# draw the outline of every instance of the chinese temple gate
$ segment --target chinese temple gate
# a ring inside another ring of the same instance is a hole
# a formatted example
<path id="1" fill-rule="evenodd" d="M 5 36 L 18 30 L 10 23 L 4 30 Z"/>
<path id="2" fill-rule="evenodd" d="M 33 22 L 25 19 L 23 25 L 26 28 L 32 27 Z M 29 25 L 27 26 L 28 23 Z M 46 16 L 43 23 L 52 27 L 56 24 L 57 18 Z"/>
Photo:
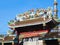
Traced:
<path id="1" fill-rule="evenodd" d="M 31 41 L 31 38 L 38 37 L 38 39 L 36 39 L 36 40 L 39 40 L 39 39 L 44 38 L 45 39 L 45 38 L 55 38 L 56 37 L 51 35 L 51 36 L 49 36 L 51 33 L 50 33 L 51 30 L 58 30 L 58 26 L 60 24 L 60 19 L 58 18 L 58 14 L 57 15 L 58 11 L 57 11 L 58 9 L 57 9 L 57 6 L 58 4 L 56 0 L 54 0 L 54 12 L 51 10 L 51 8 L 48 8 L 48 10 L 45 9 L 37 9 L 37 12 L 34 13 L 34 10 L 32 9 L 29 14 L 29 12 L 27 12 L 23 14 L 20 14 L 18 16 L 17 15 L 15 20 L 12 20 L 8 23 L 9 24 L 9 28 L 13 30 L 13 33 L 16 33 L 17 34 L 16 39 L 17 39 L 17 45 L 19 45 L 21 39 L 22 41 L 21 43 L 23 43 L 23 45 L 25 45 L 24 39 L 27 40 Z M 30 42 L 28 42 L 29 44 L 26 44 L 26 45 L 29 45 L 30 44 Z M 56 32 L 57 37 L 59 37 Z M 55 14 L 53 15 L 52 12 Z M 54 32 L 53 34 L 55 34 Z M 30 38 L 28 39 L 28 38 Z M 27 39 L 26 38 L 27 38 Z M 34 39 L 35 40 L 35 39 Z M 43 39 L 42 39 L 43 40 Z M 34 42 L 35 43 L 35 42 Z M 22 44 L 21 44 L 22 45 Z M 36 44 L 35 45 L 36 45 Z M 52 44 L 51 45 L 52 45 Z"/>

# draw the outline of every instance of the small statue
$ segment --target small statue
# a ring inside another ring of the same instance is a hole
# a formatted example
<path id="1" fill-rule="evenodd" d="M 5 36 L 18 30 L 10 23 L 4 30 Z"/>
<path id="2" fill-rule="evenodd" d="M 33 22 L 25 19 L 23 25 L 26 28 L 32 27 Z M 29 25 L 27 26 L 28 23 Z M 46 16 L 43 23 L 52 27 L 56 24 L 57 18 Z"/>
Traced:
<path id="1" fill-rule="evenodd" d="M 33 8 L 30 12 L 30 18 L 34 18 L 35 16 L 35 14 Z"/>
<path id="2" fill-rule="evenodd" d="M 21 21 L 23 21 L 23 14 L 19 14 L 21 15 L 16 16 L 16 20 Z"/>
<path id="3" fill-rule="evenodd" d="M 37 9 L 35 16 L 35 17 L 39 17 L 40 14 L 38 13 L 40 13 L 40 9 Z"/>
<path id="4" fill-rule="evenodd" d="M 29 19 L 30 17 L 28 12 L 26 12 L 25 14 L 24 12 L 24 17 L 25 19 Z"/>
<path id="5" fill-rule="evenodd" d="M 50 18 L 52 18 L 52 11 L 50 7 L 48 7 L 47 14 L 49 17 Z"/>
<path id="6" fill-rule="evenodd" d="M 39 15 L 41 18 L 44 14 L 44 9 L 40 9 Z"/>
<path id="7" fill-rule="evenodd" d="M 44 12 L 42 16 L 44 20 L 45 21 L 47 17 L 47 12 L 45 8 L 43 11 Z"/>

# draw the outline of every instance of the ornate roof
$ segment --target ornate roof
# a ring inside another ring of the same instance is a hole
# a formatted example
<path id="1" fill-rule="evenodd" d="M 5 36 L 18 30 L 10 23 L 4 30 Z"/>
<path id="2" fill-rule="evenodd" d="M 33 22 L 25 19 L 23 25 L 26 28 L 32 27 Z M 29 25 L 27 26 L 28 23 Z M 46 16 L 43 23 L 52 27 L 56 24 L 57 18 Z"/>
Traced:
<path id="1" fill-rule="evenodd" d="M 21 27 L 26 26 L 35 25 L 40 24 L 47 23 L 53 19 L 46 18 L 46 20 L 43 19 L 45 18 L 34 18 L 36 19 L 32 19 L 23 21 L 17 21 L 9 24 L 9 27 L 13 28 L 17 27 Z"/>

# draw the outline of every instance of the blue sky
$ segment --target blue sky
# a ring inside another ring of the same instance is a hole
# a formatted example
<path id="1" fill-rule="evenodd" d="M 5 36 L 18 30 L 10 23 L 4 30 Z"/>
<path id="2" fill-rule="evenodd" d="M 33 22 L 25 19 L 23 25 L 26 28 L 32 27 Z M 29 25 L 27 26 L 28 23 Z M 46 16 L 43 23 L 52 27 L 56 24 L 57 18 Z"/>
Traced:
<path id="1" fill-rule="evenodd" d="M 9 29 L 8 25 L 8 21 L 15 18 L 16 15 L 27 11 L 31 9 L 42 8 L 47 8 L 48 6 L 51 7 L 49 6 L 53 7 L 53 4 L 54 0 L 0 0 L 0 34 L 6 34 L 6 33 Z M 59 10 L 60 6 L 60 5 L 58 5 L 58 9 L 59 11 L 58 16 L 60 17 L 59 13 L 60 15 L 60 8 Z M 58 0 L 58 4 L 60 4 L 60 0 Z"/>

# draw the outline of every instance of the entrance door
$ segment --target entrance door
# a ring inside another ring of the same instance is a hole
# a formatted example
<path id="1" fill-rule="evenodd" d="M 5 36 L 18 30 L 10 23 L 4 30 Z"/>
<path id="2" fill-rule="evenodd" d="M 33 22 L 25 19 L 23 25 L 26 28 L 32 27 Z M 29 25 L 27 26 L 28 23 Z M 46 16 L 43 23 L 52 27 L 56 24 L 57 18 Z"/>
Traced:
<path id="1" fill-rule="evenodd" d="M 58 40 L 45 40 L 46 45 L 59 45 Z"/>

